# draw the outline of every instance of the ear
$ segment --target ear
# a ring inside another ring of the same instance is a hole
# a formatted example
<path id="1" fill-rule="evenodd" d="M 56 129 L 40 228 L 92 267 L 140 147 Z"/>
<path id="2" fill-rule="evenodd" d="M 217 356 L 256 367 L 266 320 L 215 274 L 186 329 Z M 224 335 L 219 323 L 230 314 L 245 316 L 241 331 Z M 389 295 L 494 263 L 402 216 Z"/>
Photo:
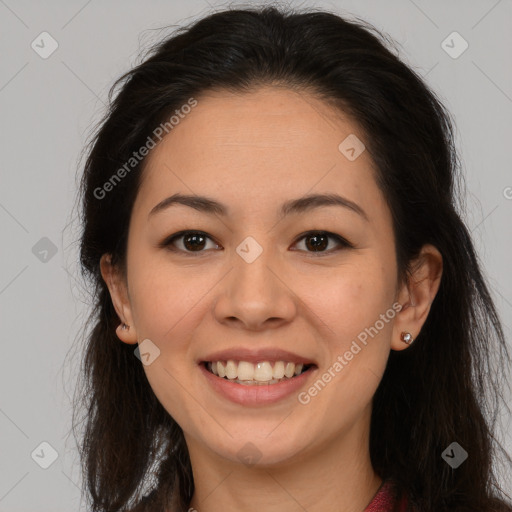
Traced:
<path id="1" fill-rule="evenodd" d="M 116 330 L 116 334 L 121 341 L 129 344 L 133 344 L 137 343 L 137 335 L 132 315 L 126 282 L 124 277 L 119 269 L 111 263 L 111 254 L 103 254 L 100 260 L 100 270 L 103 278 L 109 290 L 112 302 L 119 318 L 120 318 L 120 323 Z M 123 330 L 123 324 L 129 326 Z"/>
<path id="2" fill-rule="evenodd" d="M 406 332 L 412 335 L 413 340 L 417 337 L 428 316 L 433 301 L 438 291 L 441 279 L 443 266 L 442 254 L 432 244 L 426 244 L 422 248 L 417 258 L 411 262 L 409 276 L 399 291 L 397 300 L 403 307 L 396 315 L 393 330 L 391 349 L 399 351 L 408 348 L 408 344 L 401 340 L 401 333 Z"/>

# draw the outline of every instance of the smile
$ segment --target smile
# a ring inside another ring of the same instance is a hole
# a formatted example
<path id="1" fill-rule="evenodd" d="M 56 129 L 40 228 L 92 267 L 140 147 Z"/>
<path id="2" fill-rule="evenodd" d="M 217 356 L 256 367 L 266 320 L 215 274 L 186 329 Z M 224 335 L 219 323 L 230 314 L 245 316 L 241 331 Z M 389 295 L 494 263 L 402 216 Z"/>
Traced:
<path id="1" fill-rule="evenodd" d="M 305 365 L 301 363 L 295 363 L 288 361 L 265 361 L 254 363 L 243 361 L 228 360 L 222 361 L 205 362 L 206 369 L 213 374 L 219 377 L 238 384 L 247 385 L 273 385 L 300 375 L 308 370 L 312 365 Z"/>
<path id="2" fill-rule="evenodd" d="M 228 359 L 213 361 L 202 361 L 198 366 L 209 388 L 218 396 L 240 405 L 253 407 L 270 405 L 295 395 L 315 376 L 319 366 L 312 364 L 277 360 L 273 361 L 269 360 L 252 363 L 241 360 Z"/>

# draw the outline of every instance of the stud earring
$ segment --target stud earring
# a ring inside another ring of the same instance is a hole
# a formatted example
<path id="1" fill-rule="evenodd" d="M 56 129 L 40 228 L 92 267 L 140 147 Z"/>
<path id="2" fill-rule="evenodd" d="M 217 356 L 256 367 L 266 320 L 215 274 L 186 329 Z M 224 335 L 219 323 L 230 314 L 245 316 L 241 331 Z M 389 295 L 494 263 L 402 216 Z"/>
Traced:
<path id="1" fill-rule="evenodd" d="M 123 323 L 121 329 L 124 330 L 128 330 L 129 328 L 129 326 L 127 324 Z"/>
<path id="2" fill-rule="evenodd" d="M 409 345 L 412 344 L 412 343 L 414 340 L 412 336 L 409 332 L 402 332 L 400 338 L 401 336 L 401 341 Z"/>

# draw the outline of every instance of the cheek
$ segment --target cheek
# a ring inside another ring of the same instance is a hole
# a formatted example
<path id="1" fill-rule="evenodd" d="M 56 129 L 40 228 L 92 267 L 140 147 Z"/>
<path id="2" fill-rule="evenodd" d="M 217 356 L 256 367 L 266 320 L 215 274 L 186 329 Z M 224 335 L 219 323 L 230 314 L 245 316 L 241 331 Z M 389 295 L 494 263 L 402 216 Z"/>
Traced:
<path id="1" fill-rule="evenodd" d="M 170 265 L 153 260 L 151 264 L 147 264 L 151 257 L 146 255 L 146 259 L 133 259 L 132 266 L 131 294 L 133 315 L 137 328 L 137 336 L 140 341 L 150 339 L 158 348 L 159 354 L 151 364 L 143 367 L 151 387 L 160 402 L 174 419 L 182 426 L 189 426 L 190 418 L 200 421 L 203 416 L 198 416 L 194 408 L 197 404 L 184 389 L 184 384 L 190 381 L 191 370 L 196 365 L 190 352 L 192 346 L 191 339 L 195 328 L 207 312 L 205 309 L 207 293 L 213 284 L 202 278 L 174 268 Z"/>
<path id="2" fill-rule="evenodd" d="M 393 321 L 396 312 L 392 308 L 394 296 L 393 276 L 385 272 L 381 263 L 377 261 L 375 265 L 365 265 L 360 268 L 353 267 L 337 274 L 337 278 L 325 284 L 323 293 L 309 299 L 314 312 L 328 328 L 322 341 L 326 348 L 327 358 L 318 378 L 329 383 L 326 387 L 327 391 L 318 393 L 318 407 L 329 409 L 327 415 L 336 418 L 339 410 L 331 404 L 336 404 L 342 407 L 346 418 L 356 418 L 370 401 L 379 383 L 388 359 Z M 314 388 L 306 391 L 316 393 Z"/>
<path id="3" fill-rule="evenodd" d="M 192 309 L 197 301 L 197 289 L 188 277 L 186 281 L 179 272 L 150 255 L 141 254 L 140 257 L 136 256 L 131 260 L 130 291 L 131 305 L 139 339 L 148 338 L 162 341 L 173 333 L 187 317 L 187 313 Z"/>
<path id="4" fill-rule="evenodd" d="M 200 324 L 211 320 L 211 301 L 218 283 L 225 271 L 208 267 L 180 267 L 159 256 L 141 251 L 140 255 L 132 259 L 130 290 L 133 317 L 137 328 L 137 334 L 139 341 L 148 338 L 159 347 L 164 365 L 181 376 L 188 371 L 188 365 L 193 365 L 191 353 L 194 347 L 192 340 Z"/>
<path id="5" fill-rule="evenodd" d="M 354 265 L 333 273 L 330 279 L 324 281 L 323 286 L 317 287 L 317 293 L 309 297 L 310 304 L 320 318 L 331 330 L 331 336 L 338 336 L 340 340 L 356 337 L 361 331 L 375 323 L 392 305 L 394 295 L 392 272 L 386 271 L 380 263 L 376 262 L 372 265 L 367 263 L 359 265 Z"/>

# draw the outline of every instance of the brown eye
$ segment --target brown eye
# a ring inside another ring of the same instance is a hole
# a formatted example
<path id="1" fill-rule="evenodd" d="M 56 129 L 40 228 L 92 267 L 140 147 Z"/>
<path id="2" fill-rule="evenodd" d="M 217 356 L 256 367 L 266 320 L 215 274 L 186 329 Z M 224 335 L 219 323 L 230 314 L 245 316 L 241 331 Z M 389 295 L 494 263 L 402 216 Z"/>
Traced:
<path id="1" fill-rule="evenodd" d="M 183 236 L 183 244 L 186 249 L 192 251 L 199 251 L 204 248 L 206 239 L 202 234 L 189 234 Z"/>
<path id="2" fill-rule="evenodd" d="M 164 240 L 159 246 L 175 252 L 181 252 L 186 254 L 197 253 L 204 253 L 208 249 L 215 248 L 219 249 L 222 247 L 214 242 L 212 238 L 202 231 L 182 231 L 171 236 Z M 319 256 L 331 253 L 341 249 L 351 248 L 355 247 L 344 238 L 336 234 L 324 231 L 311 231 L 302 235 L 295 244 L 303 240 L 305 241 L 305 252 L 315 254 Z M 329 249 L 328 248 L 333 240 L 335 241 L 334 247 Z M 212 246 L 208 247 L 208 242 L 211 242 Z"/>
<path id="3" fill-rule="evenodd" d="M 305 242 L 306 252 L 321 253 L 330 253 L 336 250 L 339 250 L 339 246 L 346 248 L 354 247 L 349 242 L 340 236 L 329 232 L 321 231 L 311 232 L 304 234 L 297 242 L 304 240 Z M 337 248 L 326 250 L 329 245 L 329 240 L 335 240 L 338 246 Z"/>
<path id="4" fill-rule="evenodd" d="M 165 240 L 159 245 L 174 251 L 191 252 L 203 252 L 207 245 L 208 240 L 213 241 L 209 236 L 202 232 L 194 231 L 185 231 L 175 234 Z M 213 243 L 214 247 L 219 248 L 218 244 Z"/>
<path id="5" fill-rule="evenodd" d="M 313 235 L 309 235 L 305 237 L 306 243 L 306 247 L 314 251 L 322 251 L 326 249 L 329 243 L 329 237 L 324 234 L 315 234 Z"/>

